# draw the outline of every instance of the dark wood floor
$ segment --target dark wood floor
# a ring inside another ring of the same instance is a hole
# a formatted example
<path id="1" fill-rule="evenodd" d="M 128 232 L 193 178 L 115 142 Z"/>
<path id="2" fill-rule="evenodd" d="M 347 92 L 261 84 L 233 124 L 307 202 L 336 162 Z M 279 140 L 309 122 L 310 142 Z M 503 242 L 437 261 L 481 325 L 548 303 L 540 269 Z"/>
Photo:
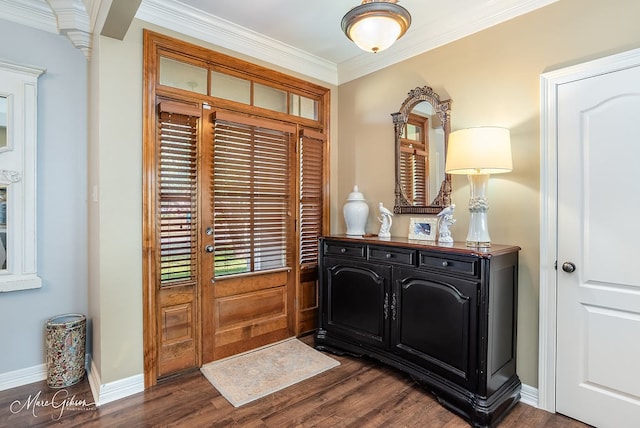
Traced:
<path id="1" fill-rule="evenodd" d="M 281 427 L 443 427 L 452 428 L 469 426 L 466 422 L 444 408 L 431 396 L 404 374 L 366 359 L 335 356 L 342 364 L 334 369 L 239 408 L 235 408 L 224 399 L 197 370 L 166 381 L 146 391 L 96 408 L 86 378 L 77 385 L 59 390 L 49 389 L 44 381 L 0 392 L 0 427 L 54 426 L 73 427 Z M 500 428 L 583 428 L 587 426 L 561 415 L 553 414 L 519 403 L 500 424 Z M 311 336 L 302 339 L 311 344 Z"/>

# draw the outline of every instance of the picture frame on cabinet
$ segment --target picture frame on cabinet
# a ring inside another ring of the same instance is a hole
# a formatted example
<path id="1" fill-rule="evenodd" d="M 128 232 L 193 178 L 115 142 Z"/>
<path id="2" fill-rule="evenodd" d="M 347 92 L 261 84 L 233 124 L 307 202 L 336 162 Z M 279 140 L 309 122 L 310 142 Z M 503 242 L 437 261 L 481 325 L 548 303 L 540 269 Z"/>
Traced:
<path id="1" fill-rule="evenodd" d="M 431 217 L 411 217 L 408 234 L 408 239 L 435 241 L 437 234 L 437 218 Z"/>

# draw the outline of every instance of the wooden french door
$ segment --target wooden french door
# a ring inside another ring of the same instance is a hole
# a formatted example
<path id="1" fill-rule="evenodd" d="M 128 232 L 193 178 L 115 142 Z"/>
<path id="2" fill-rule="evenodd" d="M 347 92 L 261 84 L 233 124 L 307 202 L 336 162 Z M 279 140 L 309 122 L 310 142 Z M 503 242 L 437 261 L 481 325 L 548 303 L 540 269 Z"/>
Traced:
<path id="1" fill-rule="evenodd" d="M 157 247 L 159 251 L 157 313 L 158 371 L 160 377 L 281 340 L 294 335 L 295 273 L 295 246 L 296 126 L 222 111 L 199 110 L 194 104 L 170 102 L 159 102 L 156 176 L 158 185 Z"/>
<path id="2" fill-rule="evenodd" d="M 209 224 L 203 225 L 208 232 L 205 245 L 210 252 L 205 254 L 202 265 L 203 273 L 211 279 L 203 282 L 203 362 L 219 359 L 294 336 L 295 272 L 295 245 L 296 133 L 297 129 L 295 125 L 217 110 L 209 115 L 211 121 L 206 126 L 213 128 L 212 141 L 205 144 L 202 186 L 212 190 L 204 204 Z"/>

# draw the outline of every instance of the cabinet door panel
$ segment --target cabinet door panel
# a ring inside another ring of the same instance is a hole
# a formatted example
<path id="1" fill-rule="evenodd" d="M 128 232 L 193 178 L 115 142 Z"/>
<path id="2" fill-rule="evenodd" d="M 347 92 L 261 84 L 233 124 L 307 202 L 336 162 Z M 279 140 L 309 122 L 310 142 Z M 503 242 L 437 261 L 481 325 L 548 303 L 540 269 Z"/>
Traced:
<path id="1" fill-rule="evenodd" d="M 349 337 L 357 336 L 359 341 L 380 346 L 386 346 L 388 334 L 388 312 L 389 284 L 391 268 L 386 266 L 379 266 L 367 263 L 348 262 L 326 258 L 325 263 L 325 298 L 328 303 L 327 319 L 325 325 L 327 331 Z"/>
<path id="2" fill-rule="evenodd" d="M 398 305 L 393 341 L 396 352 L 406 358 L 465 387 L 472 387 L 475 382 L 476 361 L 477 299 L 478 283 L 440 275 L 434 276 L 407 271 L 399 271 L 394 294 Z"/>

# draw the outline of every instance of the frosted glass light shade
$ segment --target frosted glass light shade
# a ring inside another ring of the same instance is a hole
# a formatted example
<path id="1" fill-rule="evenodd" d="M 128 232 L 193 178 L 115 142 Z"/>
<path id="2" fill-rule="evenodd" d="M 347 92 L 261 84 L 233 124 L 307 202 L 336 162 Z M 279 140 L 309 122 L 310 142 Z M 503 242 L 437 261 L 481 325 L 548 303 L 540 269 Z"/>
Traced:
<path id="1" fill-rule="evenodd" d="M 341 24 L 344 32 L 357 46 L 366 51 L 376 53 L 388 48 L 407 31 L 411 22 L 411 17 L 408 11 L 394 1 L 374 0 L 364 0 L 361 5 L 355 7 L 345 14 Z"/>
<path id="2" fill-rule="evenodd" d="M 504 173 L 512 171 L 512 161 L 510 139 L 510 134 L 508 129 L 496 127 L 480 127 L 454 131 L 449 135 L 445 171 L 450 174 L 489 174 Z"/>
<path id="3" fill-rule="evenodd" d="M 376 16 L 361 20 L 353 24 L 350 31 L 349 36 L 357 46 L 366 51 L 373 52 L 378 52 L 386 49 L 392 45 L 397 39 L 401 31 L 400 25 L 392 19 L 385 17 L 374 17 Z"/>

